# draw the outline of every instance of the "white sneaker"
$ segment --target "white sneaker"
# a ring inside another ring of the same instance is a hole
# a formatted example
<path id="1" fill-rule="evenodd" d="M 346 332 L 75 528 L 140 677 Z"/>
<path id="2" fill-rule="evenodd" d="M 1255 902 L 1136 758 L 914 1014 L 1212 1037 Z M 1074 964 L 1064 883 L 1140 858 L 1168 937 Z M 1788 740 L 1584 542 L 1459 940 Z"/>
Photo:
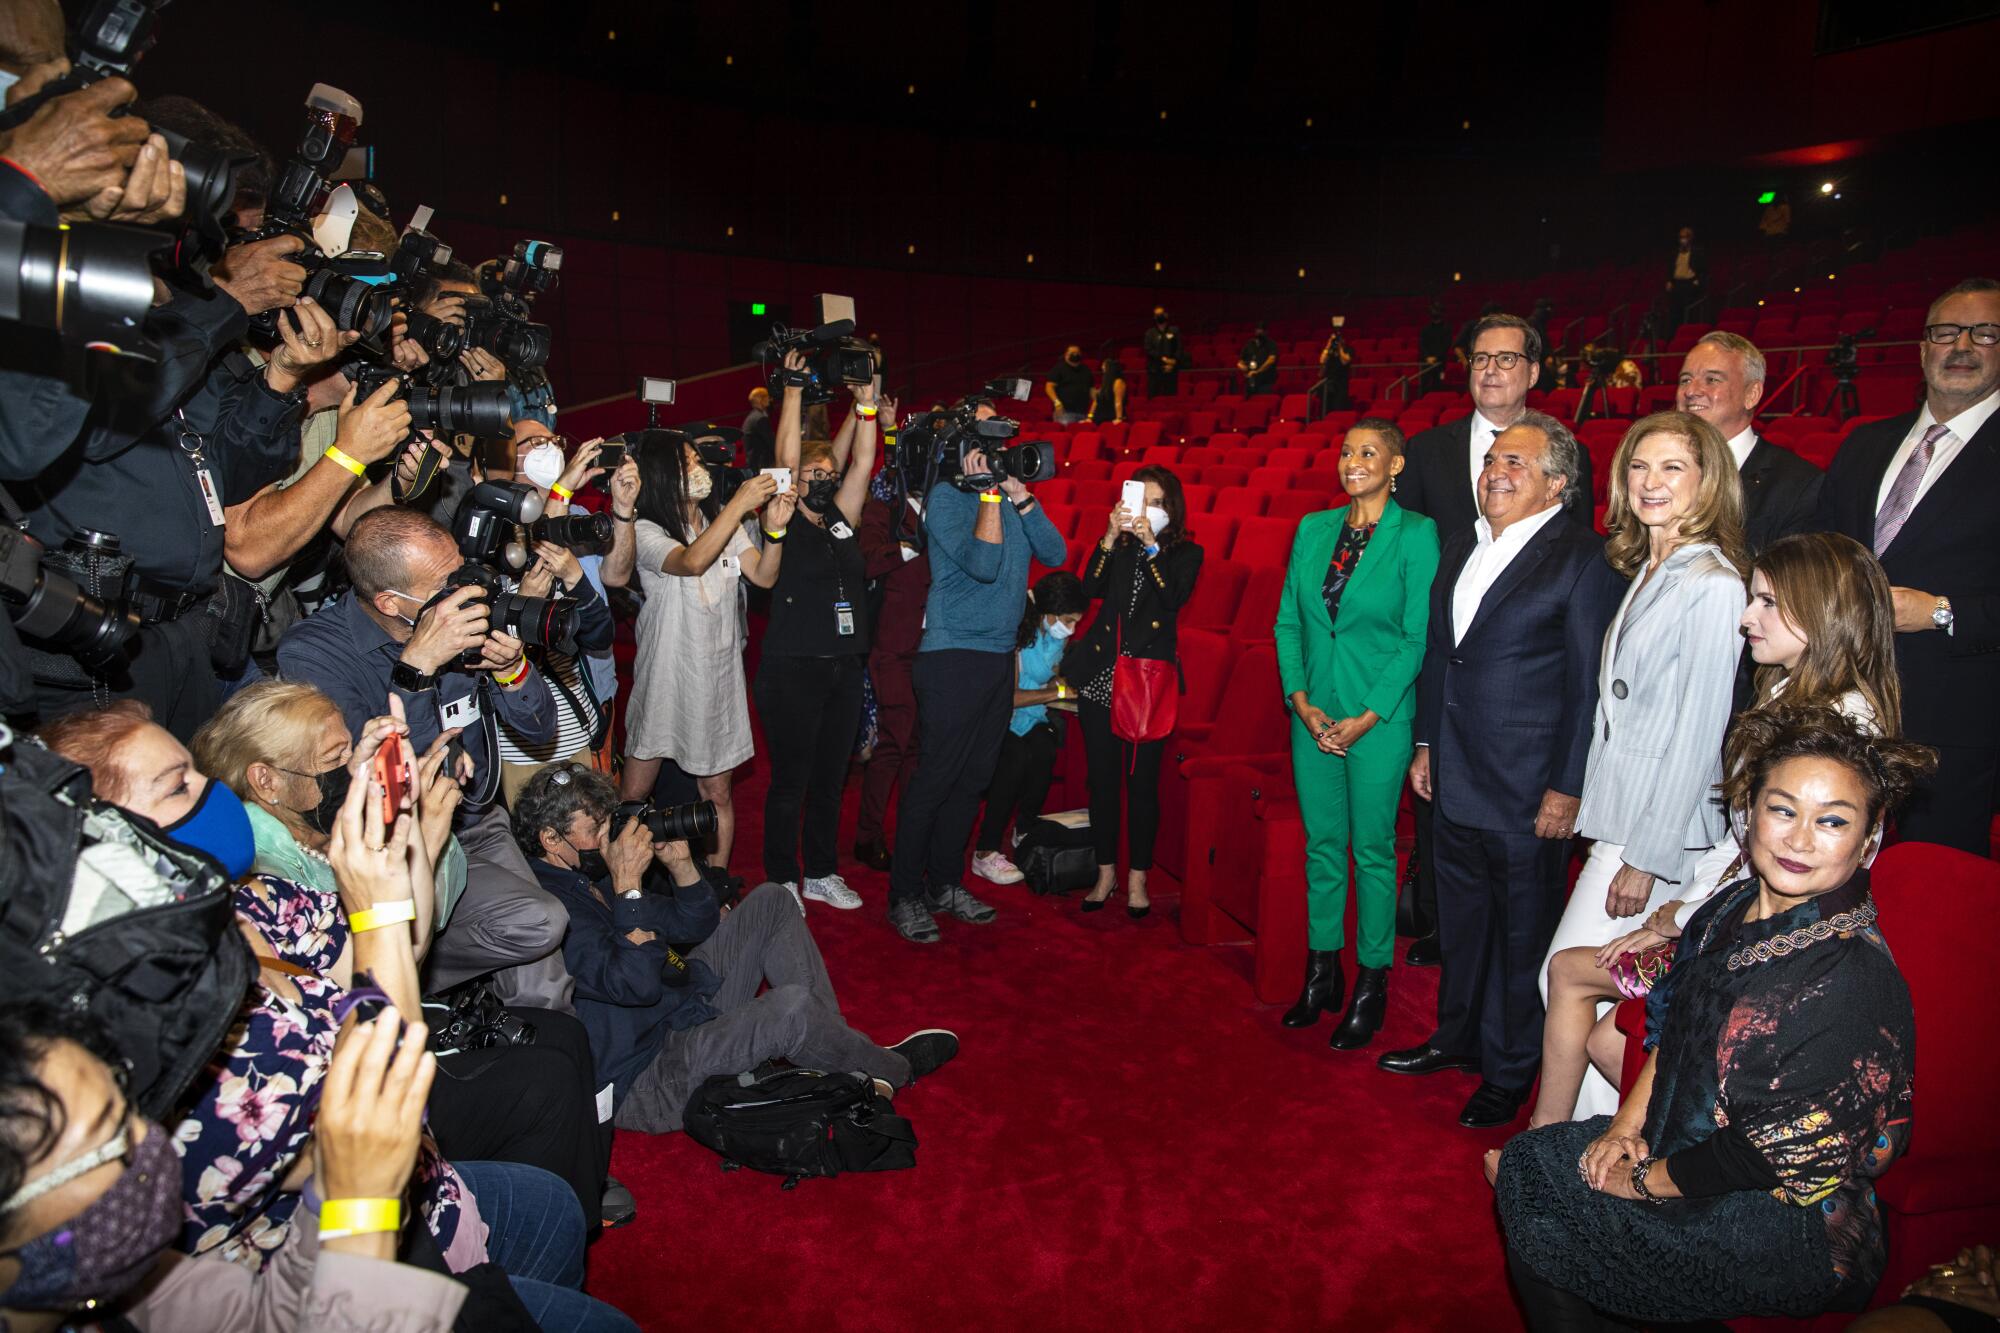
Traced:
<path id="1" fill-rule="evenodd" d="M 806 915 L 805 903 L 797 883 L 788 881 L 784 885 L 785 889 L 793 896 L 800 910 L 802 917 Z"/>
<path id="2" fill-rule="evenodd" d="M 1022 882 L 1026 876 L 1002 852 L 976 853 L 971 862 L 971 869 L 974 874 L 994 884 L 1006 885 Z"/>
<path id="3" fill-rule="evenodd" d="M 807 878 L 804 882 L 803 894 L 805 898 L 823 902 L 837 909 L 847 910 L 859 908 L 863 900 L 838 874 L 817 878 Z"/>

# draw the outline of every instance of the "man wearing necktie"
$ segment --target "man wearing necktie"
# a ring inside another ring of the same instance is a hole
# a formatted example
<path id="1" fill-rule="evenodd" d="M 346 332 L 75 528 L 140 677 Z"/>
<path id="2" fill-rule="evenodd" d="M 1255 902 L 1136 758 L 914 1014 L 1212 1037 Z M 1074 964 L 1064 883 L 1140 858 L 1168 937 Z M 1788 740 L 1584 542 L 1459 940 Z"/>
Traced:
<path id="1" fill-rule="evenodd" d="M 1996 775 L 2000 773 L 2000 538 L 1994 533 L 1994 497 L 2000 485 L 2000 308 L 2000 281 L 1970 278 L 1945 292 L 1931 307 L 1918 351 L 1927 393 L 1914 412 L 1855 428 L 1834 460 L 1822 494 L 1821 527 L 1847 534 L 1876 551 L 1893 588 L 1906 735 L 1940 750 L 1940 768 L 1897 820 L 1899 839 L 1936 842 L 1989 856 Z"/>
<path id="2" fill-rule="evenodd" d="M 1449 544 L 1456 535 L 1471 533 L 1481 514 L 1480 479 L 1487 454 L 1497 436 L 1520 421 L 1527 409 L 1527 394 L 1539 378 L 1544 343 L 1539 332 L 1527 319 L 1497 312 L 1479 318 L 1471 329 L 1468 382 L 1473 412 L 1420 433 L 1409 441 L 1404 472 L 1399 477 L 1398 504 L 1434 520 L 1440 543 Z M 1436 920 L 1430 801 L 1414 800 L 1417 830 L 1416 926 L 1420 937 L 1409 949 L 1407 962 L 1433 966 L 1440 960 L 1434 929 Z M 1588 528 L 1595 491 L 1588 452 L 1580 452 L 1571 503 L 1580 521 Z"/>

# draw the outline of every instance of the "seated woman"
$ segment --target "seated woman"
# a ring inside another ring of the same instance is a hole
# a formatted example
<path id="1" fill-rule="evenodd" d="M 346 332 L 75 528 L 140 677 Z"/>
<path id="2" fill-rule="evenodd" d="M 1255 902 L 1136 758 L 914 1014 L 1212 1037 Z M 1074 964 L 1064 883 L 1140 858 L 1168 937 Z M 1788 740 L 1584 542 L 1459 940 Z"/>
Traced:
<path id="1" fill-rule="evenodd" d="M 1742 759 L 1724 783 L 1727 806 L 1743 828 L 1752 875 L 1717 892 L 1689 920 L 1672 968 L 1648 996 L 1647 1062 L 1615 1116 L 1530 1128 L 1488 1159 L 1513 1274 L 1532 1329 L 1625 1329 L 1624 1319 L 1655 1323 L 1862 1309 L 1884 1268 L 1883 1227 L 1872 1184 L 1909 1142 L 1915 1030 L 1909 991 L 1878 929 L 1864 860 L 1881 835 L 1885 816 L 1936 763 L 1933 750 L 1874 737 L 1830 709 L 1752 710 L 1739 723 Z"/>
<path id="2" fill-rule="evenodd" d="M 1896 670 L 1894 608 L 1889 583 L 1878 561 L 1866 548 L 1842 534 L 1816 533 L 1790 536 L 1773 543 L 1753 564 L 1750 603 L 1740 622 L 1757 670 L 1756 707 L 1824 707 L 1836 710 L 1867 730 L 1893 738 L 1900 736 L 1900 681 Z M 1686 891 L 1653 911 L 1646 924 L 1601 947 L 1580 946 L 1559 951 L 1552 959 L 1539 1093 L 1530 1127 L 1572 1118 L 1587 1062 L 1615 1086 L 1624 1047 L 1612 1010 L 1597 1016 L 1601 1003 L 1643 995 L 1673 960 L 1672 944 L 1699 906 L 1741 871 L 1744 853 L 1733 828 L 1697 862 Z"/>
<path id="3" fill-rule="evenodd" d="M 420 1014 L 413 936 L 429 933 L 435 874 L 407 813 L 388 831 L 381 826 L 380 787 L 367 779 L 382 744 L 400 744 L 413 774 L 419 770 L 396 717 L 369 721 L 348 765 L 349 789 L 325 852 L 339 896 L 273 876 L 250 874 L 255 852 L 250 820 L 234 790 L 200 772 L 191 755 L 135 701 L 122 701 L 100 711 L 69 715 L 41 729 L 48 747 L 90 770 L 95 794 L 155 823 L 168 838 L 213 856 L 236 883 L 237 924 L 261 964 L 238 1025 L 194 1089 L 191 1110 L 172 1133 L 182 1160 L 182 1250 L 262 1270 L 288 1242 L 312 1170 L 316 1114 L 337 1032 L 357 999 L 386 997 L 400 1013 Z M 569 1318 L 565 1327 L 629 1328 L 621 1315 L 579 1293 L 584 1215 L 558 1177 L 530 1166 L 494 1161 L 465 1162 L 457 1169 L 426 1145 L 418 1154 L 411 1194 L 427 1226 L 405 1236 L 410 1258 L 468 1279 L 472 1270 L 534 1253 L 538 1239 L 575 1234 L 575 1262 L 563 1262 L 559 1282 L 540 1281 L 517 1267 L 500 1286 L 538 1317 Z M 483 1211 L 476 1201 L 481 1182 L 507 1207 Z M 344 959 L 350 976 L 375 983 L 351 986 L 340 976 Z"/>
<path id="4" fill-rule="evenodd" d="M 995 884 L 1019 883 L 1024 876 L 1002 849 L 1002 839 L 1011 820 L 1019 835 L 1039 816 L 1053 777 L 1059 739 L 1058 724 L 1049 719 L 1047 704 L 1075 697 L 1058 671 L 1067 644 L 1089 604 L 1080 580 L 1065 569 L 1046 573 L 1031 590 L 1017 639 L 1017 676 L 1013 699 L 1014 708 L 986 800 L 985 810 L 971 865 L 972 872 Z"/>
<path id="5" fill-rule="evenodd" d="M 0 1007 L 0 1218 L 0 1326 L 28 1333 L 90 1320 L 149 1330 L 201 1329 L 213 1333 L 292 1328 L 299 1311 L 339 1309 L 347 1327 L 445 1333 L 468 1295 L 459 1281 L 396 1262 L 396 1217 L 369 1217 L 356 1203 L 402 1195 L 411 1174 L 421 1136 L 423 1100 L 436 1068 L 415 1025 L 416 1040 L 395 1048 L 396 1010 L 350 1027 L 336 1045 L 319 1105 L 320 1139 L 308 1201 L 275 1261 L 260 1275 L 220 1260 L 188 1260 L 171 1249 L 183 1219 L 178 1166 L 171 1132 L 137 1113 L 126 1095 L 122 1054 L 89 1017 L 42 1000 L 18 1000 Z"/>
<path id="6" fill-rule="evenodd" d="M 356 749 L 339 708 L 319 690 L 303 683 L 264 680 L 238 691 L 193 739 L 197 770 L 224 783 L 242 799 L 254 835 L 262 896 L 283 898 L 274 911 L 289 918 L 309 893 L 326 905 L 337 905 L 339 892 L 327 853 L 332 827 L 351 787 Z M 518 1162 L 552 1171 L 570 1184 L 587 1216 L 621 1224 L 634 1214 L 628 1198 L 613 1206 L 604 1198 L 612 1128 L 596 1116 L 594 1070 L 586 1033 L 575 1017 L 542 1008 L 509 1011 L 534 1031 L 533 1045 L 500 1044 L 446 1054 L 430 1103 L 430 1126 L 441 1152 L 450 1159 Z M 465 882 L 465 858 L 450 830 L 461 788 L 443 766 L 452 731 L 446 731 L 412 771 L 424 855 L 436 864 L 434 920 L 416 934 L 415 958 L 421 964 L 433 932 L 442 930 Z M 343 987 L 351 983 L 350 959 L 343 953 L 331 970 Z M 370 725 L 387 731 L 393 717 Z"/>

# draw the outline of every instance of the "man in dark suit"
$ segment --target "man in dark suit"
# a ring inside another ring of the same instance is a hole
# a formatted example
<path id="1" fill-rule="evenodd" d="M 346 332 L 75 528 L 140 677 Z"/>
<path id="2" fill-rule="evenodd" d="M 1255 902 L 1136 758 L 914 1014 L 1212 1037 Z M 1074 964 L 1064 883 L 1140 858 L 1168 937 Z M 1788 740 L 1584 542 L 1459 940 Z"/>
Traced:
<path id="1" fill-rule="evenodd" d="M 1705 419 L 1723 436 L 1739 469 L 1743 497 L 1745 537 L 1754 554 L 1781 537 L 1815 529 L 1824 473 L 1794 453 L 1759 436 L 1752 417 L 1764 390 L 1767 366 L 1761 353 L 1746 337 L 1719 330 L 1706 334 L 1686 355 L 1679 376 L 1678 403 L 1680 409 Z"/>
<path id="2" fill-rule="evenodd" d="M 1443 956 L 1437 1031 L 1419 1047 L 1386 1053 L 1377 1063 L 1390 1073 L 1427 1074 L 1446 1069 L 1477 1070 L 1483 1079 L 1459 1117 L 1466 1127 L 1492 1128 L 1512 1122 L 1533 1081 L 1540 1057 L 1543 1013 L 1537 977 L 1564 906 L 1565 873 L 1589 750 L 1603 637 L 1624 592 L 1624 582 L 1604 560 L 1602 540 L 1572 513 L 1572 496 L 1581 499 L 1580 446 L 1560 422 L 1528 411 L 1493 442 L 1483 474 L 1483 514 L 1474 527 L 1446 538 L 1432 592 L 1427 652 L 1419 683 L 1412 787 L 1433 800 L 1439 932 Z"/>
<path id="3" fill-rule="evenodd" d="M 1470 329 L 1469 386 L 1474 409 L 1471 415 L 1419 433 L 1409 441 L 1404 472 L 1398 478 L 1397 502 L 1404 508 L 1431 518 L 1437 524 L 1440 543 L 1447 545 L 1455 535 L 1470 533 L 1481 514 L 1481 481 L 1487 451 L 1499 433 L 1519 421 L 1526 411 L 1526 396 L 1539 378 L 1544 344 L 1531 322 L 1502 312 L 1483 315 Z M 1440 948 L 1434 934 L 1436 895 L 1432 864 L 1430 803 L 1421 799 L 1414 803 L 1417 828 L 1416 939 L 1405 958 L 1415 965 L 1436 965 Z M 1578 476 L 1568 495 L 1587 528 L 1593 493 L 1588 453 L 1578 452 Z"/>
<path id="4" fill-rule="evenodd" d="M 1907 737 L 1939 749 L 1940 767 L 1897 818 L 1898 836 L 1990 855 L 1990 824 L 2000 760 L 2000 540 L 1994 532 L 1994 497 L 2000 488 L 2000 332 L 2000 281 L 1970 278 L 1945 292 L 1931 307 L 1919 353 L 1927 394 L 1918 411 L 1858 427 L 1847 437 L 1829 470 L 1822 496 L 1821 527 L 1847 534 L 1877 552 L 1894 594 L 1904 730 Z"/>

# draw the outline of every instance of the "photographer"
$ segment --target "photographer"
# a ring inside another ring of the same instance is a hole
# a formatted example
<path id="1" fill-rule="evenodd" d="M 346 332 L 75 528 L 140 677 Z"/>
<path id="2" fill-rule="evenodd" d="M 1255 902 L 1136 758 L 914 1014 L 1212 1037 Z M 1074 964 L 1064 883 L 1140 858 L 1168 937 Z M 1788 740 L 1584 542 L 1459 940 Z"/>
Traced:
<path id="1" fill-rule="evenodd" d="M 491 972 L 500 997 L 509 1003 L 566 1010 L 571 983 L 557 951 L 565 924 L 564 911 L 536 884 L 509 833 L 505 812 L 492 802 L 500 784 L 492 730 L 499 719 L 530 742 L 553 739 L 557 723 L 555 702 L 545 679 L 526 659 L 520 639 L 490 626 L 486 593 L 478 586 L 448 587 L 463 559 L 450 533 L 417 511 L 387 506 L 364 515 L 351 529 L 345 556 L 353 586 L 342 596 L 287 632 L 278 645 L 278 665 L 285 678 L 314 684 L 332 699 L 356 734 L 390 692 L 401 698 L 414 748 L 424 753 L 442 730 L 453 729 L 471 769 L 470 789 L 454 823 L 469 866 L 466 892 L 428 960 L 428 990 L 436 991 Z M 467 651 L 479 652 L 478 666 L 461 664 Z"/>
<path id="2" fill-rule="evenodd" d="M 796 545 L 779 569 L 754 692 L 772 762 L 764 816 L 764 877 L 808 897 L 842 909 L 859 908 L 861 899 L 836 871 L 842 788 L 862 709 L 864 669 L 870 644 L 865 562 L 857 531 L 877 453 L 878 409 L 873 384 L 851 386 L 855 405 L 842 434 L 853 442 L 843 473 L 833 442 L 801 439 L 803 384 L 786 383 L 777 434 L 776 463 L 796 477 L 798 523 L 789 524 L 782 540 Z M 788 371 L 803 371 L 804 357 L 793 351 L 784 360 Z M 803 880 L 800 859 L 802 814 L 804 851 Z"/>
<path id="3" fill-rule="evenodd" d="M 996 483 L 985 453 L 974 449 L 963 457 L 962 478 L 988 483 L 977 491 L 936 484 L 925 497 L 924 527 L 932 573 L 923 643 L 913 669 L 921 739 L 917 770 L 902 792 L 891 875 L 890 922 L 905 940 L 931 944 L 940 940 L 934 910 L 973 924 L 993 921 L 994 910 L 963 889 L 964 856 L 984 792 L 991 781 L 1012 710 L 1015 677 L 1014 644 L 1025 606 L 1030 557 L 1057 569 L 1067 562 L 1065 540 L 1021 481 L 1010 476 Z M 992 417 L 990 406 L 980 406 L 981 416 Z"/>
<path id="4" fill-rule="evenodd" d="M 528 783 L 517 806 L 514 830 L 544 886 L 567 906 L 571 925 L 563 946 L 577 980 L 577 1013 L 589 1030 L 601 1082 L 612 1085 L 617 1126 L 654 1133 L 677 1131 L 688 1100 L 707 1077 L 750 1071 L 768 1059 L 785 1058 L 802 1067 L 833 1071 L 861 1070 L 896 1088 L 935 1070 L 956 1054 L 958 1039 L 945 1031 L 924 1030 L 885 1050 L 846 1024 L 818 949 L 790 894 L 777 884 L 762 884 L 725 916 L 684 841 L 656 841 L 644 818 L 624 813 L 609 779 L 576 765 L 546 768 Z M 647 887 L 656 862 L 667 882 Z"/>

